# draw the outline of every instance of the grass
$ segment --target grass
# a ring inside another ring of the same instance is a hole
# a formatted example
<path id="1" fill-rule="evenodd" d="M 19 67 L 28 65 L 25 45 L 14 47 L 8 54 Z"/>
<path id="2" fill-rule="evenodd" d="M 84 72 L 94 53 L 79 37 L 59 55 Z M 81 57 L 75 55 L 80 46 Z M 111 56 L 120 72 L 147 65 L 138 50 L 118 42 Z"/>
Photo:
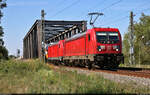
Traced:
<path id="1" fill-rule="evenodd" d="M 102 76 L 96 75 L 92 73 L 90 75 L 80 74 L 78 74 L 75 70 L 74 72 L 65 70 L 64 68 L 55 69 L 52 67 L 50 67 L 45 64 L 40 63 L 40 61 L 38 60 L 18 61 L 12 60 L 8 60 L 10 61 L 4 61 L 0 63 L 0 93 L 57 93 L 55 94 L 59 93 L 63 94 L 64 93 L 80 93 L 84 94 L 89 93 L 98 93 L 102 94 L 111 93 L 109 94 L 116 93 L 150 93 L 150 89 L 145 87 L 146 88 L 139 88 L 141 87 L 134 88 L 132 83 L 128 84 L 118 84 L 108 80 L 104 79 Z"/>
<path id="2" fill-rule="evenodd" d="M 119 67 L 127 67 L 140 68 L 146 68 L 150 69 L 150 65 L 146 65 L 138 64 L 120 64 Z"/>

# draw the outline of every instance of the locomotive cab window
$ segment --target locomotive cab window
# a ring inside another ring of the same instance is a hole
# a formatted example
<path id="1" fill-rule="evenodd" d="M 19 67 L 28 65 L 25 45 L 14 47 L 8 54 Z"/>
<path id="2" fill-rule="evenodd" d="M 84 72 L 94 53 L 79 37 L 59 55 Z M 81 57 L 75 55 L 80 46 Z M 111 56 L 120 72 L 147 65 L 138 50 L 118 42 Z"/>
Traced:
<path id="1" fill-rule="evenodd" d="M 88 34 L 88 41 L 90 41 L 90 34 Z"/>
<path id="2" fill-rule="evenodd" d="M 96 32 L 96 38 L 98 43 L 107 44 L 112 44 L 120 42 L 119 41 L 119 39 L 118 32 L 111 32 L 107 31 L 109 32 Z"/>
<path id="3" fill-rule="evenodd" d="M 107 40 L 107 33 L 103 32 L 97 32 L 96 34 L 97 42 L 100 43 L 105 43 Z"/>

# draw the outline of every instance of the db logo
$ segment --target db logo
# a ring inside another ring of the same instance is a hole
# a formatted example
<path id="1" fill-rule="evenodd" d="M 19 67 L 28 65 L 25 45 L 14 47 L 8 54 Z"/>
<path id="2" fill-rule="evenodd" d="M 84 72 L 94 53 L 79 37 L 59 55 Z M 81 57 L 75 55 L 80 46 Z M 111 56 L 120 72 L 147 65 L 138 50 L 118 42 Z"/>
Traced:
<path id="1" fill-rule="evenodd" d="M 107 49 L 109 52 L 111 50 L 111 46 L 108 46 Z"/>

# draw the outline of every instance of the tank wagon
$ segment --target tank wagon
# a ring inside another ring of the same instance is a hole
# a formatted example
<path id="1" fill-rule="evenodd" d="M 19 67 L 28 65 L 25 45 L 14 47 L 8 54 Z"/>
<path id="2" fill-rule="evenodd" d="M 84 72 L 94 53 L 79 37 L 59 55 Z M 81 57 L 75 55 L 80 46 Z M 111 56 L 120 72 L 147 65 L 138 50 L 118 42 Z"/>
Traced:
<path id="1" fill-rule="evenodd" d="M 81 33 L 79 33 L 69 38 L 64 39 L 54 43 L 50 43 L 47 47 L 47 61 L 49 61 L 58 65 L 59 64 L 64 64 L 68 66 L 88 66 L 89 69 L 96 65 L 102 68 L 105 67 L 113 68 L 117 68 L 122 61 L 123 64 L 124 60 L 124 57 L 122 53 L 122 42 L 121 35 L 118 29 L 116 28 L 91 28 L 93 29 L 89 29 L 85 32 Z"/>

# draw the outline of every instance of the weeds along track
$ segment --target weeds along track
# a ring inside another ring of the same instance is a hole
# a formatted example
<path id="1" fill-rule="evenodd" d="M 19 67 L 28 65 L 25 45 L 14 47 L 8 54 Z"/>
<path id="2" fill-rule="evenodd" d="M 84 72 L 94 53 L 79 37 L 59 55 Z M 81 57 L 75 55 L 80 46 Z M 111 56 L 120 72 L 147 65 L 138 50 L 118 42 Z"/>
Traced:
<path id="1" fill-rule="evenodd" d="M 57 66 L 58 65 L 54 65 L 51 63 L 48 64 L 51 65 L 55 68 L 63 67 L 69 69 L 83 70 L 87 71 L 98 72 L 102 72 L 114 74 L 124 75 L 128 76 L 139 77 L 146 78 L 150 79 L 150 69 L 146 68 L 140 68 L 126 67 L 120 67 L 116 69 L 101 69 L 96 67 L 93 69 L 89 70 L 88 68 L 82 67 L 74 67 L 61 65 Z"/>
<path id="2" fill-rule="evenodd" d="M 120 68 L 114 69 L 110 70 L 112 69 L 96 69 L 97 72 L 103 72 L 115 74 L 124 75 L 138 77 L 149 78 L 150 80 L 150 69 L 140 68 L 135 68 L 123 67 L 125 68 Z"/>

